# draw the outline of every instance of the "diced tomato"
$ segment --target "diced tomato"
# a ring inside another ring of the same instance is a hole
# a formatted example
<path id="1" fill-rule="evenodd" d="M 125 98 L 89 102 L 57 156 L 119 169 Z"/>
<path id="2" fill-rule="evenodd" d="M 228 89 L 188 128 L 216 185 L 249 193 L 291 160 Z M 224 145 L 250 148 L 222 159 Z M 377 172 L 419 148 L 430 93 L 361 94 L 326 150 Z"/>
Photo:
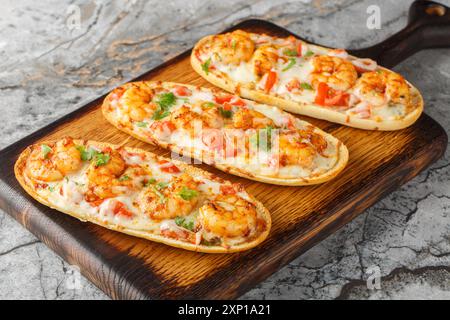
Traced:
<path id="1" fill-rule="evenodd" d="M 223 110 L 230 111 L 232 110 L 232 104 L 228 102 L 224 102 L 223 106 Z"/>
<path id="2" fill-rule="evenodd" d="M 131 218 L 133 215 L 133 213 L 128 210 L 125 204 L 119 201 L 117 201 L 113 210 L 113 212 L 115 215 L 120 214 L 118 215 L 123 215 L 123 216 Z"/>
<path id="3" fill-rule="evenodd" d="M 277 80 L 277 74 L 276 72 L 271 70 L 268 74 L 267 77 L 265 84 L 265 90 L 267 93 L 270 92 L 270 91 L 276 82 Z"/>
<path id="4" fill-rule="evenodd" d="M 180 169 L 172 163 L 166 160 L 162 160 L 158 162 L 158 163 L 160 167 L 161 171 L 168 173 L 179 173 L 180 171 Z"/>
<path id="5" fill-rule="evenodd" d="M 223 193 L 225 195 L 229 195 L 236 194 L 236 190 L 233 185 L 221 185 L 220 188 L 221 193 Z"/>
<path id="6" fill-rule="evenodd" d="M 85 200 L 93 207 L 97 207 L 101 205 L 105 200 L 106 199 L 98 199 L 90 201 L 91 200 L 87 199 Z"/>
<path id="7" fill-rule="evenodd" d="M 322 106 L 348 106 L 350 98 L 349 94 L 342 91 L 337 91 L 332 89 L 325 83 L 320 82 L 318 87 L 317 94 L 315 99 L 315 103 Z"/>
<path id="8" fill-rule="evenodd" d="M 246 106 L 246 102 L 241 99 L 237 97 L 235 97 L 231 100 L 230 104 L 236 106 L 242 107 Z"/>
<path id="9" fill-rule="evenodd" d="M 349 102 L 350 96 L 349 94 L 341 91 L 339 91 L 333 96 L 325 99 L 325 106 L 348 106 Z"/>
<path id="10" fill-rule="evenodd" d="M 175 86 L 174 91 L 176 95 L 181 96 L 190 96 L 192 95 L 192 91 L 186 87 L 184 86 Z"/>
<path id="11" fill-rule="evenodd" d="M 325 99 L 326 99 L 328 95 L 329 87 L 326 83 L 322 82 L 320 82 L 317 89 L 317 94 L 315 100 L 315 104 L 317 104 L 323 106 L 325 105 Z"/>
<path id="12" fill-rule="evenodd" d="M 233 95 L 221 95 L 219 96 L 214 96 L 214 100 L 219 104 L 222 104 L 226 102 L 230 102 L 233 97 Z"/>
<path id="13" fill-rule="evenodd" d="M 297 56 L 300 57 L 302 56 L 302 44 L 300 41 L 297 46 Z"/>

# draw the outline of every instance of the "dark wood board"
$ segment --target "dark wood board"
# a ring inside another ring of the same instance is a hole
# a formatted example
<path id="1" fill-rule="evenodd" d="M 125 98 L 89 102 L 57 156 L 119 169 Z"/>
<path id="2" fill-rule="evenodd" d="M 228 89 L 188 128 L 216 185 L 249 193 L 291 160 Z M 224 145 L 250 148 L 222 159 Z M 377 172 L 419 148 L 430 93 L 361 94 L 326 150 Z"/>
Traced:
<path id="1" fill-rule="evenodd" d="M 249 191 L 265 204 L 272 214 L 273 226 L 268 239 L 259 247 L 245 252 L 227 255 L 194 253 L 114 232 L 89 223 L 84 223 L 39 204 L 30 197 L 20 188 L 13 174 L 13 165 L 19 154 L 25 147 L 41 140 L 55 139 L 68 135 L 75 137 L 119 144 L 125 141 L 127 146 L 139 147 L 159 154 L 168 155 L 167 151 L 146 144 L 128 136 L 107 123 L 101 114 L 100 107 L 103 96 L 85 106 L 10 146 L 0 152 L 0 207 L 11 215 L 69 263 L 78 265 L 84 275 L 112 298 L 121 299 L 212 298 L 236 298 L 351 220 L 380 199 L 414 177 L 422 170 L 442 156 L 447 145 L 446 133 L 439 124 L 425 114 L 411 127 L 397 132 L 364 131 L 305 117 L 301 117 L 341 139 L 350 150 L 350 161 L 343 173 L 335 179 L 322 185 L 305 187 L 282 187 L 255 182 L 226 174 L 205 165 L 199 166 L 233 181 L 243 183 Z M 138 78 L 141 79 L 163 80 L 211 86 L 192 70 L 189 63 L 190 52 L 186 52 Z M 286 36 L 289 32 L 273 24 L 258 20 L 248 20 L 235 27 L 251 31 Z"/>

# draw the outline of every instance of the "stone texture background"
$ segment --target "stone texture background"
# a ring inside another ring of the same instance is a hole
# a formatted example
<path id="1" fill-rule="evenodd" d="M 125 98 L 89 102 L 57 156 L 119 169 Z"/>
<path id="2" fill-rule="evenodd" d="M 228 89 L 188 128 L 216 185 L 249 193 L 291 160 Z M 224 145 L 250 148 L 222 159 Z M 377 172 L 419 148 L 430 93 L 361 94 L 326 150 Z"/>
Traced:
<path id="1" fill-rule="evenodd" d="M 368 46 L 382 40 L 405 25 L 407 8 L 412 1 L 379 0 L 297 1 L 266 0 L 200 1 L 167 0 L 163 1 L 53 1 L 3 0 L 0 5 L 0 108 L 3 120 L 0 129 L 0 149 L 75 109 L 112 88 L 146 71 L 190 47 L 202 36 L 220 31 L 239 21 L 252 17 L 268 19 L 316 42 L 330 46 L 353 48 Z M 450 155 L 447 151 L 446 156 L 408 184 L 383 200 L 336 233 L 247 293 L 241 298 L 286 299 L 332 299 L 337 298 L 385 299 L 422 298 L 450 299 Z M 0 299 L 107 299 L 105 295 L 87 280 L 81 277 L 79 289 L 70 288 L 71 267 L 6 214 L 0 211 Z M 450 131 L 450 50 L 443 49 L 419 52 L 396 68 L 422 91 L 426 101 L 426 111 Z M 366 27 L 367 7 L 374 4 L 381 8 L 382 30 L 370 30 Z M 381 272 L 381 290 L 369 290 L 366 285 L 367 271 L 379 267 Z M 71 5 L 80 7 L 81 28 L 72 30 L 67 26 Z M 450 0 L 441 1 L 450 6 Z"/>

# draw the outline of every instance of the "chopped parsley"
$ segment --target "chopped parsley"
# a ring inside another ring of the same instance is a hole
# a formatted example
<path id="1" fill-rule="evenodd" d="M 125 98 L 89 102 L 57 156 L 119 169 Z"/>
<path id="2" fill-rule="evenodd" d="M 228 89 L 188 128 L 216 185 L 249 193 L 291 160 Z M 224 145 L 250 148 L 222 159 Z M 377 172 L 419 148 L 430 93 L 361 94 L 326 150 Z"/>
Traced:
<path id="1" fill-rule="evenodd" d="M 235 39 L 233 39 L 232 44 L 232 49 L 235 51 L 236 50 L 237 42 Z"/>
<path id="2" fill-rule="evenodd" d="M 296 60 L 295 58 L 291 58 L 290 60 L 289 58 L 289 62 L 288 65 L 284 68 L 281 70 L 284 72 L 290 69 L 296 64 Z"/>
<path id="3" fill-rule="evenodd" d="M 54 186 L 49 186 L 48 189 L 51 193 L 52 192 L 55 190 Z"/>
<path id="4" fill-rule="evenodd" d="M 198 196 L 198 192 L 195 190 L 190 189 L 184 186 L 183 187 L 181 191 L 180 191 L 178 195 L 183 199 L 187 201 L 192 199 L 197 196 Z"/>
<path id="5" fill-rule="evenodd" d="M 298 55 L 298 54 L 297 50 L 287 49 L 286 48 L 283 52 L 284 55 L 293 57 Z"/>
<path id="6" fill-rule="evenodd" d="M 212 102 L 205 102 L 202 104 L 202 108 L 203 107 L 211 108 L 215 106 L 216 104 Z"/>
<path id="7" fill-rule="evenodd" d="M 177 225 L 188 230 L 193 231 L 194 229 L 194 222 L 193 220 L 189 220 L 183 217 L 176 217 L 174 220 L 176 224 Z"/>
<path id="8" fill-rule="evenodd" d="M 156 179 L 152 178 L 150 179 L 146 182 L 145 182 L 144 186 L 146 187 L 155 183 L 156 181 Z"/>
<path id="9" fill-rule="evenodd" d="M 80 156 L 83 161 L 87 161 L 94 160 L 95 164 L 98 166 L 104 165 L 108 163 L 110 159 L 110 155 L 99 152 L 91 148 L 87 149 L 83 146 L 76 146 L 76 149 L 80 152 Z"/>
<path id="10" fill-rule="evenodd" d="M 138 127 L 142 127 L 140 128 L 144 127 L 147 127 L 148 125 L 148 123 L 143 121 L 139 122 L 137 122 L 136 125 Z"/>
<path id="11" fill-rule="evenodd" d="M 95 155 L 95 162 L 96 166 L 100 166 L 105 165 L 109 162 L 110 158 L 110 156 L 109 154 L 105 154 L 97 152 Z"/>
<path id="12" fill-rule="evenodd" d="M 209 69 L 211 61 L 211 58 L 209 58 L 202 64 L 201 65 L 202 69 L 206 74 L 207 76 L 209 73 Z"/>
<path id="13" fill-rule="evenodd" d="M 153 191 L 158 195 L 160 202 L 160 203 L 164 203 L 166 199 L 164 195 L 159 191 L 157 187 L 153 186 Z"/>
<path id="14" fill-rule="evenodd" d="M 222 116 L 223 117 L 228 119 L 232 117 L 233 113 L 231 110 L 225 110 L 224 108 L 220 107 L 219 110 Z"/>
<path id="15" fill-rule="evenodd" d="M 156 186 L 158 189 L 159 190 L 166 188 L 170 185 L 170 182 L 158 182 Z"/>
<path id="16" fill-rule="evenodd" d="M 122 176 L 117 180 L 122 181 L 127 181 L 131 179 L 128 175 L 124 175 Z"/>
<path id="17" fill-rule="evenodd" d="M 305 54 L 304 56 L 306 57 L 310 57 L 314 55 L 314 52 L 310 50 L 308 50 Z"/>
<path id="18" fill-rule="evenodd" d="M 155 112 L 152 117 L 153 120 L 159 120 L 164 118 L 168 116 L 170 113 L 169 109 L 176 103 L 176 99 L 175 95 L 171 92 L 167 93 L 160 94 L 156 103 L 158 106 L 157 110 Z"/>
<path id="19" fill-rule="evenodd" d="M 305 89 L 306 90 L 313 90 L 313 88 L 310 84 L 306 83 L 301 83 L 301 88 Z"/>
<path id="20" fill-rule="evenodd" d="M 42 143 L 41 148 L 43 155 L 44 159 L 47 158 L 48 154 L 53 150 L 48 146 L 49 145 L 43 144 Z"/>

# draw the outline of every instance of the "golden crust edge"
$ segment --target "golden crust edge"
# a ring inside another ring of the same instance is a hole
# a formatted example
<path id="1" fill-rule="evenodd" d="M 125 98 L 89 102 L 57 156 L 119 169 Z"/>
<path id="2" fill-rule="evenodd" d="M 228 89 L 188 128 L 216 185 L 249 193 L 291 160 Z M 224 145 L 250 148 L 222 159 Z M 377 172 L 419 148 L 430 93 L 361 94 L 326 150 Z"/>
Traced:
<path id="1" fill-rule="evenodd" d="M 220 246 L 206 246 L 202 245 L 188 244 L 178 240 L 167 238 L 149 233 L 144 231 L 122 228 L 115 225 L 108 225 L 91 217 L 87 217 L 83 214 L 62 209 L 53 205 L 44 197 L 42 197 L 37 193 L 28 185 L 23 177 L 23 172 L 26 161 L 31 151 L 32 146 L 28 146 L 19 156 L 14 167 L 14 174 L 19 183 L 26 192 L 33 198 L 40 203 L 58 211 L 66 214 L 78 219 L 83 222 L 90 222 L 111 230 L 152 241 L 187 250 L 204 253 L 233 253 L 248 250 L 255 247 L 264 241 L 267 237 L 270 231 L 272 222 L 270 213 L 264 206 L 264 205 L 250 194 L 249 195 L 252 200 L 255 204 L 258 212 L 264 219 L 266 223 L 266 228 L 264 232 L 251 242 L 233 246 L 228 249 Z M 157 155 L 158 159 L 165 159 L 170 161 L 183 168 L 188 174 L 192 173 L 205 176 L 211 176 L 211 173 L 189 165 L 180 161 L 168 159 Z M 75 139 L 74 143 L 88 142 L 102 147 L 106 146 L 113 147 L 118 147 L 116 145 L 104 142 L 99 142 L 91 140 L 83 140 Z M 138 148 L 126 147 L 124 148 L 131 152 L 144 152 L 150 154 L 154 154 Z"/>
<path id="2" fill-rule="evenodd" d="M 393 131 L 404 129 L 415 123 L 422 113 L 424 108 L 424 102 L 422 96 L 417 88 L 407 81 L 407 83 L 411 86 L 412 92 L 418 99 L 418 104 L 411 113 L 404 118 L 399 120 L 392 120 L 379 122 L 368 119 L 362 119 L 352 116 L 345 115 L 336 111 L 328 110 L 324 108 L 318 107 L 312 104 L 308 105 L 301 105 L 295 102 L 272 96 L 258 91 L 240 87 L 238 95 L 242 97 L 262 103 L 276 106 L 284 110 L 294 113 L 328 121 L 356 128 L 366 130 Z M 195 56 L 195 51 L 199 49 L 202 45 L 212 34 L 199 40 L 192 50 L 190 59 L 191 65 L 196 72 L 207 81 L 212 84 L 229 92 L 236 94 L 236 88 L 239 84 L 217 77 L 212 71 L 207 75 L 202 69 L 201 64 Z M 324 47 L 316 46 L 320 48 L 329 49 Z M 391 70 L 382 67 L 383 69 L 391 71 Z"/>
<path id="3" fill-rule="evenodd" d="M 222 171 L 238 176 L 252 180 L 272 184 L 286 186 L 305 186 L 318 184 L 326 182 L 336 177 L 347 165 L 349 157 L 349 153 L 347 147 L 339 140 L 333 136 L 314 126 L 321 134 L 330 136 L 338 142 L 339 153 L 338 154 L 338 160 L 332 170 L 318 176 L 309 179 L 305 178 L 292 179 L 269 177 L 250 175 L 233 168 L 230 168 L 216 164 L 211 165 Z M 139 140 L 150 144 L 155 145 L 153 141 L 137 134 L 133 131 L 126 127 L 121 127 L 110 114 L 109 109 L 109 99 L 110 93 L 105 98 L 102 107 L 102 112 L 107 121 L 113 125 L 118 129 L 130 135 Z M 195 156 L 182 150 L 175 146 L 170 146 L 165 143 L 158 143 L 157 145 L 161 147 L 194 159 Z M 192 89 L 193 89 L 199 86 L 172 82 L 160 82 L 169 85 L 182 85 Z M 157 81 L 141 81 L 147 83 L 160 83 Z M 121 87 L 130 85 L 134 82 L 123 84 Z"/>

